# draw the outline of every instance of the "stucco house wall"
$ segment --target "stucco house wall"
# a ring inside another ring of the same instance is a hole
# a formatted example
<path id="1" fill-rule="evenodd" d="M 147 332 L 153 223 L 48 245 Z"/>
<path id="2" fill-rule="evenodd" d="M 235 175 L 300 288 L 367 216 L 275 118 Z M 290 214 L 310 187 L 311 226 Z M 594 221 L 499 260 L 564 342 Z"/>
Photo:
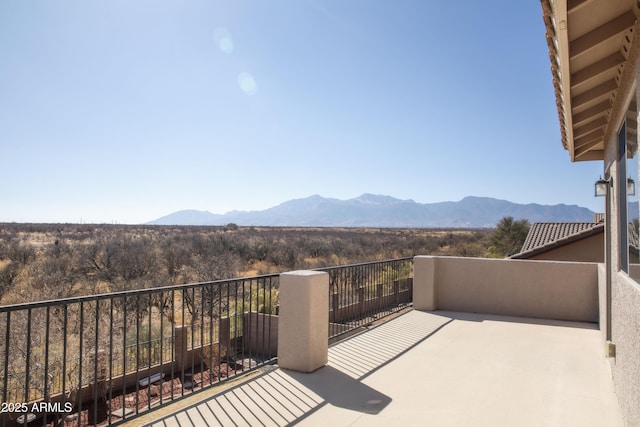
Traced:
<path id="1" fill-rule="evenodd" d="M 604 233 L 600 233 L 556 248 L 551 249 L 545 252 L 533 256 L 527 259 L 536 260 L 552 260 L 563 261 L 586 262 L 604 262 Z"/>
<path id="2" fill-rule="evenodd" d="M 612 341 L 616 346 L 616 357 L 610 360 L 616 393 L 626 421 L 627 425 L 640 426 L 640 291 L 640 285 L 623 273 L 619 273 L 614 276 L 612 283 Z"/>

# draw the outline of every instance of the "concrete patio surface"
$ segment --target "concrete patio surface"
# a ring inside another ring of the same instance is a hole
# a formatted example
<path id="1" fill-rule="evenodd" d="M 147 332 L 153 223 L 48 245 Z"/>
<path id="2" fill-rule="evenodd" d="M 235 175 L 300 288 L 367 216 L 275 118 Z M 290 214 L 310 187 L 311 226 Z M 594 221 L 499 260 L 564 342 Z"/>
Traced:
<path id="1" fill-rule="evenodd" d="M 157 427 L 182 426 L 281 426 L 292 425 L 325 426 L 378 426 L 401 425 L 460 426 L 623 426 L 621 414 L 613 389 L 609 364 L 605 357 L 599 329 L 592 324 L 449 312 L 421 312 L 415 310 L 330 347 L 328 365 L 311 374 L 304 374 L 274 367 L 222 391 L 215 389 L 197 394 L 198 402 L 178 402 L 134 420 L 133 424 Z"/>

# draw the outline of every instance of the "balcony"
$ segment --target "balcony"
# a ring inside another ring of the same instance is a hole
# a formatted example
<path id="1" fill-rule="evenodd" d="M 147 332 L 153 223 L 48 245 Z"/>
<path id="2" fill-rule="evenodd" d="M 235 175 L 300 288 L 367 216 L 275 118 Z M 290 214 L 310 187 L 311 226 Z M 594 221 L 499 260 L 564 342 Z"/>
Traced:
<path id="1" fill-rule="evenodd" d="M 32 425 L 102 425 L 119 424 L 180 425 L 188 420 L 195 425 L 287 425 L 292 423 L 354 425 L 391 423 L 447 425 L 623 425 L 599 322 L 602 273 L 596 264 L 460 258 L 418 257 L 325 269 L 171 287 L 0 308 L 0 334 L 4 335 L 1 368 L 2 400 L 17 409 L 3 414 L 2 425 L 17 425 L 31 420 Z"/>
<path id="2" fill-rule="evenodd" d="M 284 426 L 294 423 L 301 425 L 362 426 L 380 425 L 489 426 L 538 425 L 614 426 L 622 424 L 607 365 L 602 356 L 599 332 L 594 324 L 439 311 L 425 312 L 414 310 L 384 324 L 330 347 L 328 365 L 310 374 L 281 369 L 269 369 L 223 392 L 213 392 L 198 397 L 199 401 L 186 404 L 179 410 L 168 408 L 171 412 L 141 418 L 151 427 L 167 427 L 185 425 L 251 425 Z"/>

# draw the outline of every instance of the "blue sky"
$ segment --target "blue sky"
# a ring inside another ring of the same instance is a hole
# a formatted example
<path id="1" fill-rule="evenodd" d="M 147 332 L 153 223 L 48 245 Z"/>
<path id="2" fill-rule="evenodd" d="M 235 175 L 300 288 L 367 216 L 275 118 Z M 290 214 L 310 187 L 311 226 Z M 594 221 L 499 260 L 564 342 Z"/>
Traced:
<path id="1" fill-rule="evenodd" d="M 168 1 L 162 0 L 30 1 L 8 0 L 0 2 L 0 179 L 3 184 L 0 199 L 0 221 L 142 223 L 184 208 L 220 212 L 265 209 L 290 199 L 313 195 L 346 199 L 368 192 L 425 203 L 459 200 L 467 195 L 496 197 L 520 203 L 577 204 L 601 212 L 604 201 L 593 198 L 593 184 L 602 172 L 602 162 L 572 163 L 562 147 L 539 1 L 504 0 L 441 2 L 426 0 L 288 0 Z"/>

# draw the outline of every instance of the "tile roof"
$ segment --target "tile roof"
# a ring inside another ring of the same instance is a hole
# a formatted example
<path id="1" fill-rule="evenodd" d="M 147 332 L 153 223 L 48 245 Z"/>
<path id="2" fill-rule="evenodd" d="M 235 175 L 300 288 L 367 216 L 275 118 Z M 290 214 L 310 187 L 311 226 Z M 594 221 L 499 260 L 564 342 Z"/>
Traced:
<path id="1" fill-rule="evenodd" d="M 599 225 L 598 223 L 571 223 L 534 223 L 531 227 L 521 250 L 521 252 L 527 251 L 559 240 L 587 230 L 590 230 Z"/>
<path id="2" fill-rule="evenodd" d="M 566 223 L 533 223 L 526 238 L 520 253 L 511 256 L 511 258 L 522 259 L 544 252 L 552 248 L 560 246 L 604 231 L 604 223 L 586 223 L 568 222 Z"/>

